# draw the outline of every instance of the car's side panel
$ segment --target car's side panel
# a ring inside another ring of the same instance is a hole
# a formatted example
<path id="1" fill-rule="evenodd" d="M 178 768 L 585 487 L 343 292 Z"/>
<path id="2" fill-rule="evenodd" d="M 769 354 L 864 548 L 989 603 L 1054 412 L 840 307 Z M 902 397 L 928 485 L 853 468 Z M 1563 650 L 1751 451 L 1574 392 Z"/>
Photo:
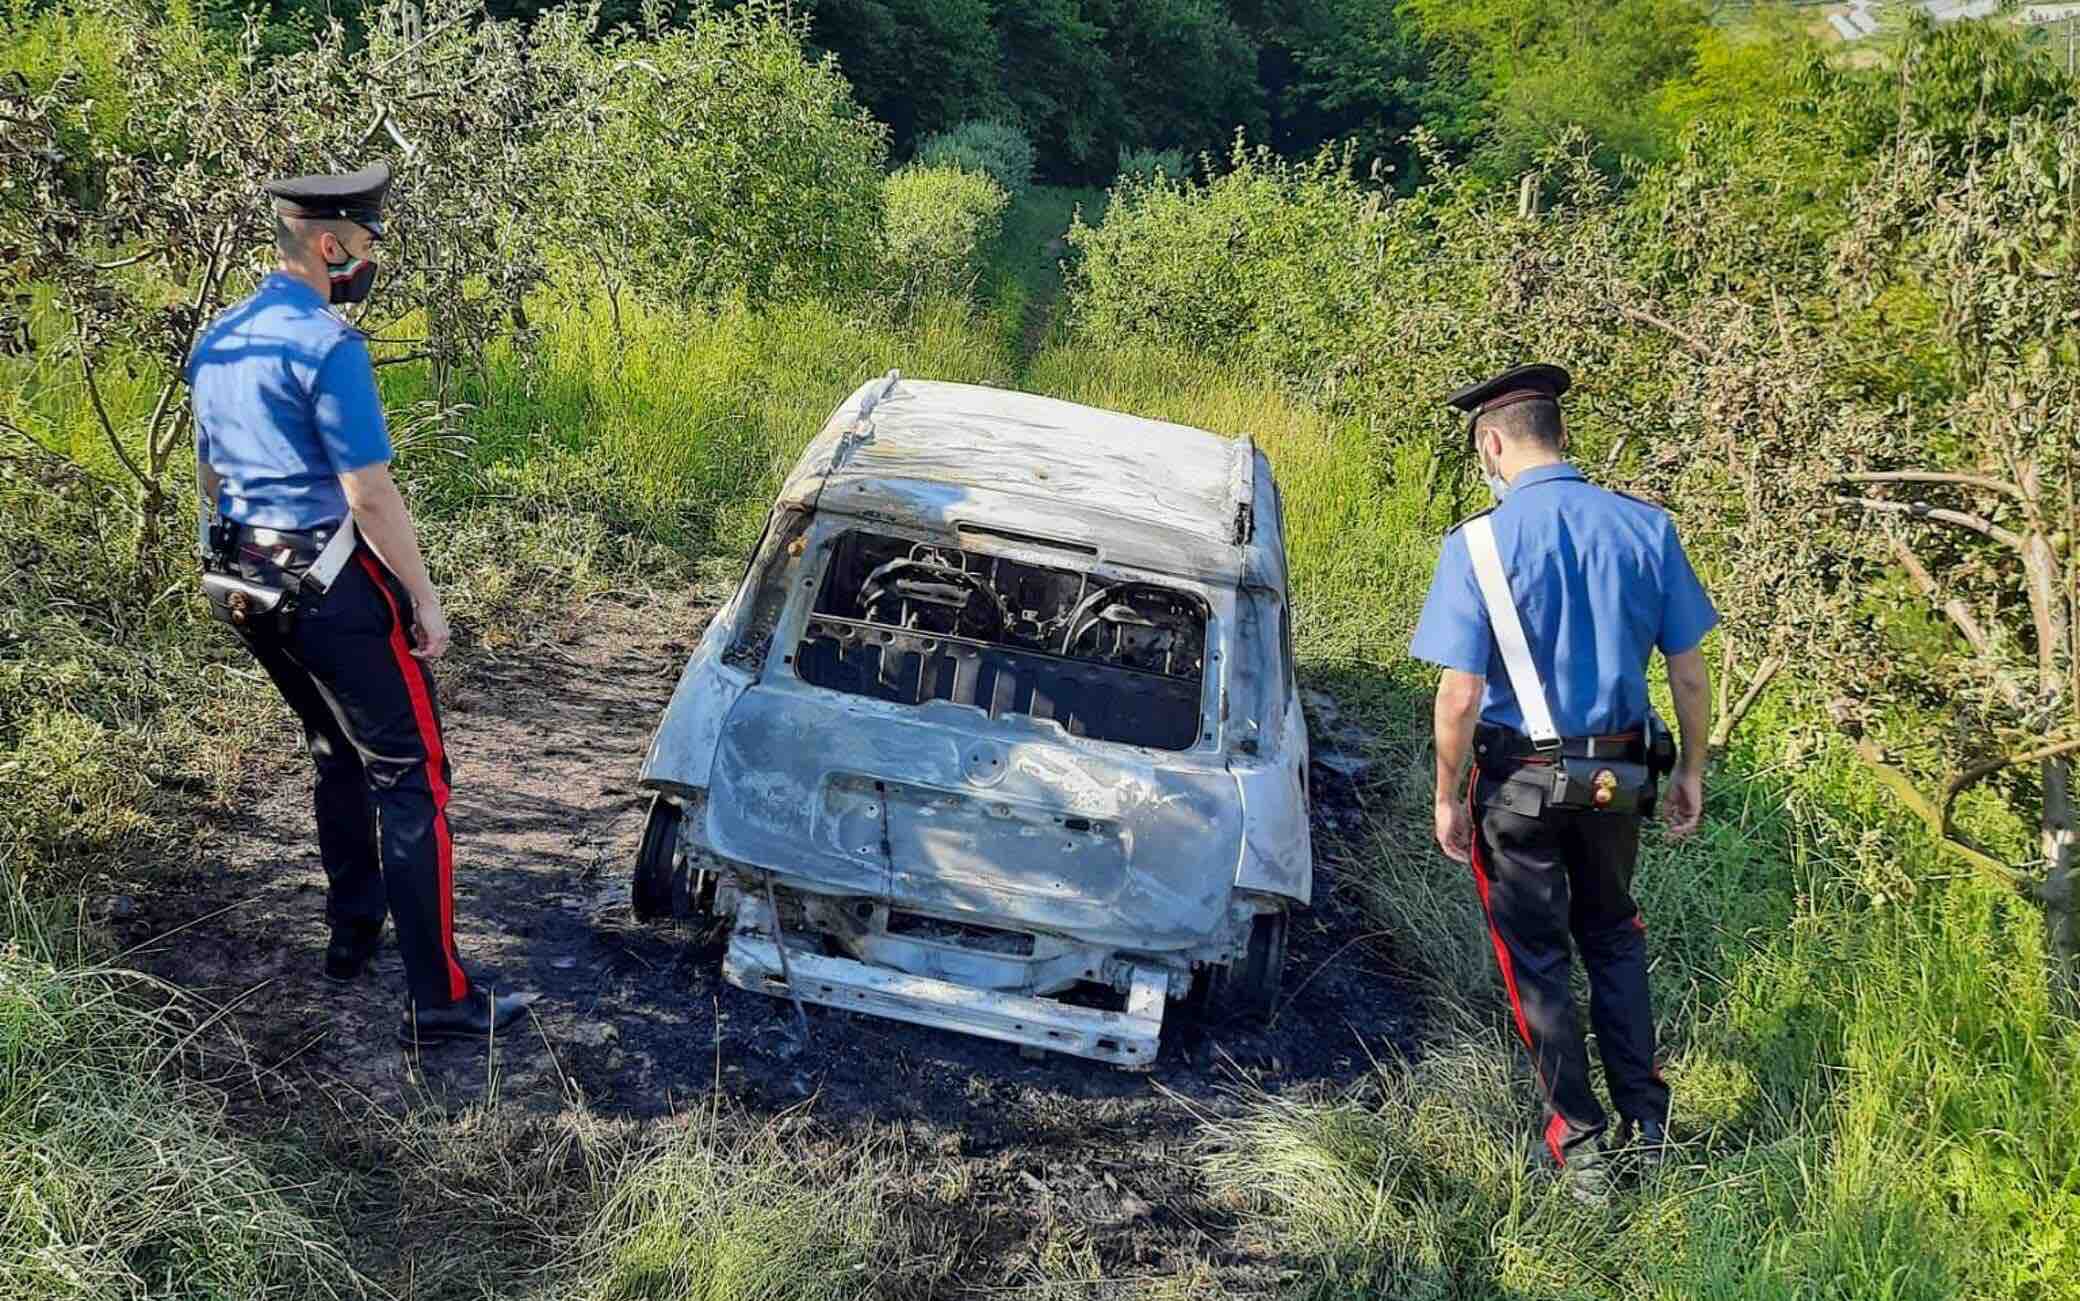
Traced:
<path id="1" fill-rule="evenodd" d="M 1309 752 L 1304 715 L 1297 699 L 1290 647 L 1289 610 L 1278 591 L 1246 588 L 1236 602 L 1238 630 L 1231 724 L 1241 738 L 1231 747 L 1229 764 L 1242 797 L 1246 838 L 1234 882 L 1238 889 L 1282 896 L 1306 904 L 1311 896 L 1312 857 L 1306 781 Z"/>

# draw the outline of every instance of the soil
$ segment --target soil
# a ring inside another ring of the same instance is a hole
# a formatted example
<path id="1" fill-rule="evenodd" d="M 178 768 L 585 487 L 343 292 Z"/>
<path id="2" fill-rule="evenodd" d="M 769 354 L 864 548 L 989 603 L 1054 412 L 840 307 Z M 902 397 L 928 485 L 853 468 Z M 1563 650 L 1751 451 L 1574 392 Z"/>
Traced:
<path id="1" fill-rule="evenodd" d="M 444 713 L 455 770 L 452 806 L 458 946 L 481 982 L 537 994 L 531 1027 L 499 1047 L 494 1072 L 481 1045 L 447 1045 L 411 1058 L 392 1039 L 403 996 L 402 966 L 390 938 L 370 974 L 343 988 L 321 978 L 324 880 L 310 829 L 309 774 L 283 714 L 282 762 L 249 776 L 255 803 L 211 838 L 205 858 L 138 906 L 139 964 L 221 1006 L 249 1042 L 261 1106 L 293 1107 L 308 1083 L 385 1110 L 480 1103 L 493 1087 L 503 1105 L 554 1111 L 574 1104 L 647 1123 L 688 1111 L 717 1089 L 752 1116 L 802 1112 L 832 1141 L 899 1129 L 970 1182 L 953 1294 L 1014 1284 L 1030 1244 L 1068 1224 L 1113 1276 L 1208 1273 L 1229 1296 L 1274 1291 L 1279 1269 L 1274 1249 L 1236 1233 L 1235 1211 L 1212 1198 L 1181 1151 L 1207 1116 L 1237 1107 L 1236 1088 L 1333 1088 L 1365 1078 L 1372 1063 L 1412 1048 L 1413 1001 L 1390 975 L 1338 873 L 1363 767 L 1349 752 L 1317 742 L 1316 904 L 1293 918 L 1283 1003 L 1271 1023 L 1193 1024 L 1174 1007 L 1160 1063 L 1145 1074 L 1055 1055 L 1034 1061 L 991 1041 L 811 1007 L 808 1045 L 794 1043 L 790 1005 L 723 984 L 720 931 L 634 920 L 628 880 L 647 805 L 634 780 L 649 735 L 708 610 L 694 595 L 595 601 L 570 627 L 516 648 L 461 651 L 442 667 Z M 1353 740 L 1325 700 L 1311 700 L 1326 740 Z"/>

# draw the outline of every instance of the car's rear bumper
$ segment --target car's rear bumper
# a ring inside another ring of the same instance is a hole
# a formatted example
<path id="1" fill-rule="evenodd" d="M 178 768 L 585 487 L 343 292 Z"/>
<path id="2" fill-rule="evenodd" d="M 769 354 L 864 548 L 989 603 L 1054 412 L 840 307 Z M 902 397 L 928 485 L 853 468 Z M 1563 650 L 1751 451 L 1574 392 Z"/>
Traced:
<path id="1" fill-rule="evenodd" d="M 1041 997 L 982 989 L 788 946 L 783 963 L 779 930 L 764 900 L 746 893 L 737 906 L 734 929 L 723 967 L 725 978 L 737 987 L 782 998 L 791 994 L 810 1003 L 968 1033 L 1001 1041 L 1108 1062 L 1130 1069 L 1145 1069 L 1154 1065 L 1170 980 L 1161 968 L 1133 967 L 1125 1011 L 1084 1008 Z"/>

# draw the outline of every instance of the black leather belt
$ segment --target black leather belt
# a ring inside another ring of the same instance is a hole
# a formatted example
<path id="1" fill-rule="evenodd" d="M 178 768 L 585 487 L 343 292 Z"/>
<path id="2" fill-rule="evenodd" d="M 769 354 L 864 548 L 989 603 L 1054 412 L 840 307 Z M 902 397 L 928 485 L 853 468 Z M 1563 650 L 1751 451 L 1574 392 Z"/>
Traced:
<path id="1" fill-rule="evenodd" d="M 1539 750 L 1528 736 L 1507 728 L 1480 724 L 1475 730 L 1474 749 L 1476 760 L 1493 764 L 1509 762 L 1548 762 L 1555 758 L 1601 759 L 1640 762 L 1646 757 L 1644 735 L 1639 731 L 1579 738 L 1563 738 L 1556 749 Z"/>

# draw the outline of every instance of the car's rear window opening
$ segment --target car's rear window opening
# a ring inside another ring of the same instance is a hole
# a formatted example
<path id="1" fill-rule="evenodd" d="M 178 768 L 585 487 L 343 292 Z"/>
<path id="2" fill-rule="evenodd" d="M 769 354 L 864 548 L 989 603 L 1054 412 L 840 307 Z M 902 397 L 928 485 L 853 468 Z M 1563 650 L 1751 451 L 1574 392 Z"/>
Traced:
<path id="1" fill-rule="evenodd" d="M 1207 611 L 1199 597 L 1156 584 L 1112 579 L 855 530 L 838 538 L 794 664 L 803 680 L 820 687 L 908 704 L 939 700 L 984 708 L 992 718 L 1013 714 L 1054 720 L 1072 735 L 1172 750 L 1190 748 L 1199 732 Z"/>

